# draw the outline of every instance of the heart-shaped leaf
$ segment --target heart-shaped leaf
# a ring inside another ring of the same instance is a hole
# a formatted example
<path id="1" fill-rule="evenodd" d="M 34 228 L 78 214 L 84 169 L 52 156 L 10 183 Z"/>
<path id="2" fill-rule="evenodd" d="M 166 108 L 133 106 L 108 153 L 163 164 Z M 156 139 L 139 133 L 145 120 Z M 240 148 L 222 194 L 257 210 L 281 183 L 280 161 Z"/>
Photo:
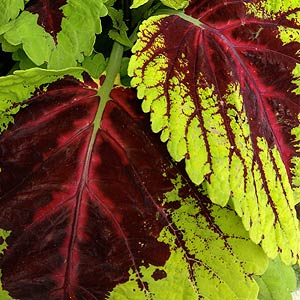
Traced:
<path id="1" fill-rule="evenodd" d="M 0 79 L 0 92 L 4 90 L 13 110 L 18 104 L 23 106 L 14 118 L 14 123 L 0 136 L 0 228 L 10 233 L 6 240 L 7 248 L 1 256 L 0 265 L 3 287 L 13 298 L 22 300 L 145 299 L 221 299 L 257 299 L 258 288 L 252 274 L 263 274 L 268 261 L 261 248 L 251 241 L 240 220 L 233 210 L 212 204 L 187 178 L 180 165 L 174 165 L 164 146 L 148 127 L 149 119 L 141 112 L 134 90 L 115 87 L 111 93 L 111 100 L 104 106 L 104 84 L 96 83 L 84 72 L 75 69 L 66 73 L 35 69 L 17 73 L 12 76 Z"/>

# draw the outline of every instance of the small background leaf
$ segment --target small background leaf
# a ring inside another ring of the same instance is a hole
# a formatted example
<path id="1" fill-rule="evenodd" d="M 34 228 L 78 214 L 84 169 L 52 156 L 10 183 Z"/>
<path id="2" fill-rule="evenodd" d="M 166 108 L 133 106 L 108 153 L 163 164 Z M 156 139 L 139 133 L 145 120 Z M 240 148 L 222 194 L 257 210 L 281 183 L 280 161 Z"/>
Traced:
<path id="1" fill-rule="evenodd" d="M 102 0 L 89 0 L 85 1 L 73 0 L 66 1 L 66 4 L 60 7 L 55 6 L 50 9 L 40 9 L 43 8 L 42 0 L 38 0 L 34 7 L 39 8 L 36 13 L 29 12 L 25 9 L 18 17 L 0 28 L 0 33 L 7 42 L 14 46 L 22 46 L 24 51 L 29 58 L 38 66 L 42 65 L 46 62 L 48 69 L 60 69 L 68 67 L 77 66 L 78 62 L 82 62 L 85 56 L 89 56 L 92 52 L 95 41 L 95 34 L 99 34 L 102 30 L 100 21 L 99 19 L 107 14 L 107 10 Z M 46 27 L 52 22 L 43 22 L 44 19 L 51 19 L 52 16 L 55 24 L 50 28 Z M 61 13 L 61 19 L 55 17 Z M 43 14 L 42 19 L 38 18 Z M 29 10 L 33 8 L 29 6 Z"/>
<path id="2" fill-rule="evenodd" d="M 186 8 L 189 4 L 190 0 L 161 0 L 162 3 L 167 6 L 176 10 L 182 9 Z"/>
<path id="3" fill-rule="evenodd" d="M 28 57 L 22 48 L 18 48 L 12 55 L 12 59 L 17 62 L 18 62 L 18 69 L 23 70 L 24 70 L 36 67 L 36 63 L 35 65 Z M 42 65 L 39 67 L 43 67 L 43 65 Z"/>
<path id="4" fill-rule="evenodd" d="M 137 8 L 143 5 L 148 2 L 150 2 L 153 0 L 133 0 L 132 4 L 130 8 L 132 9 Z"/>
<path id="5" fill-rule="evenodd" d="M 7 23 L 11 20 L 15 19 L 18 15 L 20 12 L 20 11 L 24 9 L 24 0 L 0 0 L 0 26 Z"/>
<path id="6" fill-rule="evenodd" d="M 265 273 L 261 276 L 255 276 L 255 279 L 259 286 L 259 291 L 258 300 L 292 300 L 292 294 L 296 289 L 297 281 L 296 277 L 295 272 L 292 267 L 285 265 L 278 257 L 274 260 L 270 260 L 269 265 Z"/>
<path id="7" fill-rule="evenodd" d="M 101 53 L 95 53 L 90 56 L 86 57 L 82 63 L 82 67 L 86 69 L 91 76 L 96 79 L 97 78 L 101 77 L 100 76 L 104 71 L 106 67 L 107 63 L 105 58 L 103 54 Z"/>

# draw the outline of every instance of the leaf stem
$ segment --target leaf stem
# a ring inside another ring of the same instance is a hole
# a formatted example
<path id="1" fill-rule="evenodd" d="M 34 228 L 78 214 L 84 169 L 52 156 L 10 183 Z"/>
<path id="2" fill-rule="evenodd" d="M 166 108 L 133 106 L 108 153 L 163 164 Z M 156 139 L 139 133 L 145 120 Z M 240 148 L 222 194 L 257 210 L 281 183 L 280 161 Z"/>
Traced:
<path id="1" fill-rule="evenodd" d="M 97 134 L 101 124 L 102 117 L 105 107 L 106 103 L 110 100 L 110 93 L 113 87 L 115 79 L 120 70 L 122 55 L 123 57 L 123 46 L 116 42 L 114 42 L 113 46 L 109 60 L 106 70 L 106 77 L 103 84 L 100 88 L 98 92 L 98 96 L 100 97 L 100 101 L 98 109 L 93 124 L 94 122 L 93 130 L 90 138 L 89 143 L 87 150 L 80 182 L 78 189 L 76 201 L 76 207 L 72 227 L 72 231 L 71 238 L 69 246 L 68 255 L 69 259 L 66 268 L 65 292 L 70 284 L 71 278 L 71 266 L 73 262 L 73 256 L 72 251 L 75 244 L 76 234 L 78 226 L 79 214 L 81 207 L 83 195 L 84 188 L 87 183 L 89 175 L 89 169 L 91 164 L 92 152 L 94 148 L 95 143 Z"/>
<path id="2" fill-rule="evenodd" d="M 94 145 L 97 133 L 101 126 L 101 122 L 104 110 L 107 103 L 110 99 L 110 94 L 114 84 L 116 77 L 120 70 L 124 47 L 116 41 L 114 43 L 106 70 L 106 77 L 103 84 L 100 88 L 98 92 L 98 96 L 100 97 L 100 101 L 99 106 L 94 119 L 94 123 L 93 130 L 89 143 L 87 154 L 86 165 L 89 166 L 92 152 Z"/>
<path id="3" fill-rule="evenodd" d="M 106 70 L 106 77 L 103 84 L 100 88 L 98 92 L 98 96 L 100 97 L 100 101 L 99 105 L 94 121 L 94 130 L 98 130 L 100 128 L 102 116 L 104 111 L 105 106 L 110 99 L 110 93 L 113 87 L 116 77 L 119 72 L 121 65 L 121 64 L 124 48 L 122 45 L 115 41 L 113 45 L 113 47 L 111 53 Z"/>
<path id="4" fill-rule="evenodd" d="M 183 11 L 179 11 L 172 9 L 166 8 L 168 9 L 163 8 L 165 9 L 160 9 L 156 11 L 153 15 L 176 15 L 189 22 L 195 24 L 195 25 L 201 27 L 199 28 L 204 28 L 204 24 L 200 21 L 199 20 L 194 18 L 190 16 L 185 14 Z"/>

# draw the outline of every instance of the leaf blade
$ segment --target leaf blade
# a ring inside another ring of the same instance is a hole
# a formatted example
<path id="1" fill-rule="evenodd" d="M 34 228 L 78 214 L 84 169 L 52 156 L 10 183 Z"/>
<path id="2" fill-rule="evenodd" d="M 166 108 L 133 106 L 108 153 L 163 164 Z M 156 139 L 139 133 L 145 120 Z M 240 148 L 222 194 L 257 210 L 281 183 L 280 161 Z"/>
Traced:
<path id="1" fill-rule="evenodd" d="M 279 251 L 283 260 L 287 263 L 296 262 L 299 255 L 298 242 L 299 238 L 298 223 L 294 207 L 295 203 L 292 187 L 291 158 L 296 156 L 299 141 L 295 142 L 291 131 L 299 125 L 299 97 L 295 91 L 296 85 L 291 80 L 291 73 L 297 68 L 299 44 L 285 44 L 272 32 L 279 25 L 275 22 L 258 21 L 247 15 L 246 5 L 242 2 L 225 5 L 220 1 L 209 2 L 201 7 L 197 1 L 192 2 L 187 12 L 200 20 L 184 17 L 179 13 L 172 16 L 156 16 L 144 22 L 140 28 L 139 39 L 133 49 L 134 54 L 129 65 L 129 74 L 133 77 L 131 85 L 137 87 L 139 98 L 143 98 L 142 109 L 151 114 L 151 127 L 154 132 L 161 132 L 161 140 L 166 143 L 171 156 L 177 161 L 185 160 L 187 173 L 196 184 L 204 183 L 211 201 L 225 206 L 231 196 L 235 207 L 251 237 L 257 243 L 261 242 L 268 255 L 274 258 Z M 277 64 L 286 66 L 280 70 L 281 82 L 267 70 L 275 70 Z M 178 35 L 170 37 L 169 32 L 182 32 Z M 289 115 L 284 113 L 280 106 L 284 106 Z M 253 27 L 258 29 L 252 37 Z"/>
<path id="2" fill-rule="evenodd" d="M 54 6 L 52 2 L 41 0 L 27 8 L 14 20 L 1 27 L 0 31 L 6 41 L 14 46 L 21 45 L 28 56 L 38 67 L 46 62 L 49 69 L 61 69 L 69 67 L 76 67 L 78 63 L 83 61 L 84 57 L 91 54 L 95 40 L 95 34 L 99 34 L 102 29 L 99 19 L 108 13 L 103 1 L 90 0 L 84 2 L 76 0 L 61 1 L 56 3 Z"/>
<path id="3" fill-rule="evenodd" d="M 292 267 L 285 266 L 278 258 L 273 261 L 271 260 L 268 268 L 265 273 L 261 276 L 257 276 L 255 280 L 257 281 L 260 287 L 259 299 L 264 300 L 279 300 L 283 298 L 288 300 L 292 300 L 292 294 L 296 289 L 296 276 L 294 271 Z"/>
<path id="4" fill-rule="evenodd" d="M 216 286 L 220 286 L 220 296 L 226 294 L 229 299 L 237 299 L 247 293 L 250 299 L 256 299 L 257 287 L 252 278 L 252 273 L 259 274 L 264 271 L 267 260 L 260 248 L 251 242 L 240 221 L 233 211 L 212 205 L 188 180 L 179 167 L 175 167 L 163 146 L 148 128 L 148 121 L 136 105 L 136 95 L 132 90 L 115 87 L 103 113 L 100 129 L 96 124 L 97 131 L 94 145 L 91 141 L 96 112 L 99 107 L 99 86 L 85 73 L 78 69 L 73 72 L 77 77 L 57 72 L 37 69 L 17 73 L 11 77 L 0 80 L 0 84 L 12 87 L 11 95 L 30 79 L 36 86 L 23 86 L 23 94 L 30 98 L 14 119 L 14 124 L 0 136 L 0 164 L 2 170 L 0 174 L 0 227 L 13 230 L 7 241 L 8 247 L 1 261 L 3 286 L 14 298 L 35 300 L 40 299 L 67 299 L 71 296 L 76 299 L 92 296 L 103 300 L 116 288 L 122 288 L 120 284 L 130 280 L 122 297 L 132 297 L 132 278 L 135 286 L 138 299 L 161 298 L 161 285 L 166 286 L 175 273 L 181 276 L 173 283 L 175 288 L 180 280 L 184 280 L 194 296 L 213 294 Z M 209 246 L 216 250 L 219 263 L 212 282 L 208 269 L 201 267 L 203 262 L 213 268 L 215 258 L 210 255 Z M 236 283 L 231 287 L 233 275 L 244 287 L 241 292 Z M 177 263 L 182 263 L 183 274 L 176 272 Z M 232 271 L 229 275 L 221 268 L 232 265 Z M 175 248 L 180 241 L 188 247 Z M 211 285 L 201 286 L 202 280 L 206 280 Z M 219 283 L 218 274 L 222 274 L 224 282 Z M 244 247 L 252 249 L 254 253 L 243 251 Z M 225 225 L 228 214 L 232 223 Z M 195 255 L 198 261 L 193 265 L 191 261 Z M 50 84 L 45 83 L 48 75 L 51 80 Z M 34 74 L 39 75 L 36 83 Z M 198 226 L 202 230 L 196 234 Z M 18 82 L 18 87 L 11 82 Z M 198 290 L 195 295 L 195 284 Z M 197 243 L 193 244 L 193 236 Z"/>

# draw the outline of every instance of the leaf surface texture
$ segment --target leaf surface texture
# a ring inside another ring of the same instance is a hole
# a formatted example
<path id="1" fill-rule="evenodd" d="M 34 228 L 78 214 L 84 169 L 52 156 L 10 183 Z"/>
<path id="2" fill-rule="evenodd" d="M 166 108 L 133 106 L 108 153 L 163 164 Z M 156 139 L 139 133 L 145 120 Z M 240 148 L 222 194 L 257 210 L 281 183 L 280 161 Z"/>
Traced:
<path id="1" fill-rule="evenodd" d="M 0 27 L 0 34 L 7 43 L 13 46 L 22 47 L 26 54 L 34 64 L 38 66 L 45 65 L 50 69 L 59 69 L 76 66 L 78 62 L 82 62 L 85 56 L 89 56 L 92 52 L 95 41 L 95 34 L 99 34 L 102 30 L 99 18 L 107 15 L 107 9 L 102 0 L 90 0 L 86 1 L 72 0 L 61 0 L 57 1 L 43 0 L 32 0 L 25 4 L 25 9 L 14 19 Z M 11 8 L 11 14 L 13 14 L 13 8 Z"/>
<path id="2" fill-rule="evenodd" d="M 294 172 L 299 173 L 299 118 L 300 111 L 299 72 L 300 61 L 299 24 L 299 3 L 294 2 L 280 13 L 274 6 L 280 4 L 273 1 L 192 1 L 185 14 L 176 12 L 172 15 L 163 15 L 155 16 L 145 21 L 140 28 L 139 38 L 133 49 L 134 54 L 129 65 L 129 72 L 132 77 L 132 85 L 137 87 L 139 98 L 143 99 L 142 107 L 144 112 L 150 112 L 152 131 L 161 133 L 161 141 L 166 142 L 170 154 L 177 161 L 185 160 L 186 169 L 189 176 L 194 183 L 203 185 L 212 201 L 223 206 L 232 201 L 236 211 L 242 218 L 245 228 L 249 230 L 251 239 L 256 243 L 260 242 L 268 255 L 273 259 L 279 252 L 286 263 L 295 263 L 299 256 L 299 230 L 294 205 L 299 200 L 294 198 L 299 184 Z"/>
<path id="3" fill-rule="evenodd" d="M 6 86 L 6 98 L 15 98 L 18 104 L 23 96 L 22 108 L 14 117 L 14 124 L 10 124 L 0 137 L 0 228 L 10 233 L 5 241 L 8 245 L 0 261 L 3 287 L 14 299 L 27 300 L 140 299 L 185 299 L 188 294 L 190 299 L 256 299 L 258 289 L 252 274 L 263 274 L 268 261 L 261 248 L 251 241 L 240 220 L 233 210 L 214 205 L 190 182 L 181 166 L 173 163 L 164 146 L 148 127 L 148 118 L 141 112 L 134 91 L 116 86 L 111 93 L 111 100 L 106 105 L 99 124 L 99 116 L 101 84 L 95 82 L 84 72 L 74 69 L 69 75 L 36 69 L 14 75 L 0 80 L 0 86 Z M 14 91 L 16 86 L 8 82 L 19 85 L 17 98 Z"/>

